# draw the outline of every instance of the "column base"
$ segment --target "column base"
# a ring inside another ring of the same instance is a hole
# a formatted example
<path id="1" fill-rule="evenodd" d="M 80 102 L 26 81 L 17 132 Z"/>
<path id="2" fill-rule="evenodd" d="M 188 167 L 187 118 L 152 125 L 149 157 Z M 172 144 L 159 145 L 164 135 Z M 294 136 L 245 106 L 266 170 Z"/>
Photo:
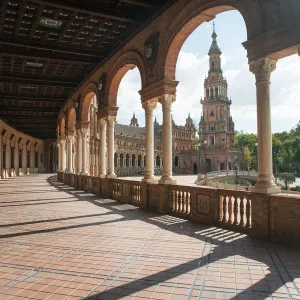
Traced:
<path id="1" fill-rule="evenodd" d="M 143 177 L 142 182 L 147 183 L 153 184 L 157 184 L 158 182 L 158 180 L 153 176 L 154 177 L 144 178 Z"/>
<path id="2" fill-rule="evenodd" d="M 90 175 L 85 171 L 83 172 L 81 172 L 80 175 L 86 176 Z"/>
<path id="3" fill-rule="evenodd" d="M 117 178 L 116 174 L 112 173 L 113 174 L 108 174 L 104 177 L 108 179 L 113 179 Z"/>
<path id="4" fill-rule="evenodd" d="M 176 180 L 172 177 L 164 177 L 164 176 L 157 182 L 160 184 L 168 185 L 172 185 L 177 184 Z"/>
<path id="5" fill-rule="evenodd" d="M 269 186 L 265 185 L 266 186 L 260 185 L 259 184 L 251 188 L 250 191 L 253 192 L 257 193 L 270 194 L 274 194 L 281 193 L 281 187 L 279 186 L 274 185 Z"/>

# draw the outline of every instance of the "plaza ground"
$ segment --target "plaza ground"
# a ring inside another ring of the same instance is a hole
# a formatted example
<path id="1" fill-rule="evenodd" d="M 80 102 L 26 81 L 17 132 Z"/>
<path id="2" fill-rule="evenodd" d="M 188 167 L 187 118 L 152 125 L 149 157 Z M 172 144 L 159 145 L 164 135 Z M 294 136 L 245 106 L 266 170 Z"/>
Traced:
<path id="1" fill-rule="evenodd" d="M 102 199 L 92 194 L 75 190 L 57 181 L 56 176 L 46 174 L 11 178 L 0 181 L 0 225 L 1 229 L 0 252 L 0 299 L 300 299 L 300 250 L 295 248 L 286 247 L 251 239 L 246 235 L 218 228 L 195 224 L 170 216 L 151 213 L 127 204 L 122 204 L 110 199 Z"/>

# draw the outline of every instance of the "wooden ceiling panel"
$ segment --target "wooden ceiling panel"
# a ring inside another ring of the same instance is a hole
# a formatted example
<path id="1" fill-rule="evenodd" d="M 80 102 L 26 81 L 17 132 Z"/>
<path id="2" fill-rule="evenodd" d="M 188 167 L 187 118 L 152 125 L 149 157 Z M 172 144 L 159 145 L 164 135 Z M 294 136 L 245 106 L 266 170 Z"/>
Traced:
<path id="1" fill-rule="evenodd" d="M 177 0 L 66 0 L 62 1 L 56 0 L 49 1 L 43 0 L 1 0 L 0 6 L 0 117 L 13 126 L 24 132 L 43 139 L 56 137 L 56 122 L 57 114 L 61 106 L 80 83 L 91 71 L 94 67 L 100 63 L 119 47 L 132 33 L 148 21 L 150 17 L 163 10 L 166 4 Z M 45 132 L 33 124 L 48 121 Z"/>

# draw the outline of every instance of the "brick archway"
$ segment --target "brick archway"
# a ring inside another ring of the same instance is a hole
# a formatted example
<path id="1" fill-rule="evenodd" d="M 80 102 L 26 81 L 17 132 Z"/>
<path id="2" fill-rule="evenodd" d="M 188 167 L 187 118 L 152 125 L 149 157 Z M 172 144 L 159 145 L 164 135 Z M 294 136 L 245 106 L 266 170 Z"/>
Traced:
<path id="1" fill-rule="evenodd" d="M 65 128 L 66 130 L 65 126 L 66 124 L 65 117 L 62 117 L 59 123 L 59 132 L 62 137 L 65 133 Z"/>
<path id="2" fill-rule="evenodd" d="M 97 103 L 99 103 L 99 97 L 97 87 L 98 86 L 94 83 L 89 83 L 84 90 L 84 91 L 82 94 L 80 102 L 80 121 L 88 121 L 89 115 L 89 108 L 92 98 L 95 97 L 97 98 Z"/>
<path id="3" fill-rule="evenodd" d="M 72 107 L 69 111 L 67 115 L 67 120 L 66 124 L 67 122 L 66 130 L 74 130 L 76 123 L 76 112 L 74 107 Z"/>
<path id="4" fill-rule="evenodd" d="M 108 87 L 107 102 L 108 106 L 117 106 L 117 98 L 119 86 L 122 79 L 126 73 L 130 70 L 132 70 L 137 67 L 141 76 L 141 80 L 142 88 L 146 86 L 146 77 L 147 79 L 146 68 L 142 56 L 136 51 L 130 51 L 125 53 L 118 58 L 113 65 L 112 69 L 108 76 Z"/>
<path id="5" fill-rule="evenodd" d="M 238 10 L 244 18 L 248 39 L 257 33 L 262 31 L 263 25 L 260 9 L 259 11 L 260 5 L 258 0 L 253 0 L 251 4 L 251 8 L 246 11 L 244 7 L 242 6 L 241 1 L 231 0 L 220 0 L 208 3 L 203 5 L 203 2 L 198 0 L 194 0 L 185 6 L 170 25 L 168 30 L 164 36 L 165 43 L 161 50 L 160 57 L 161 61 L 158 63 L 162 66 L 159 72 L 161 72 L 160 77 L 172 80 L 175 80 L 176 65 L 180 50 L 184 42 L 195 29 L 203 23 L 212 20 L 217 14 L 228 11 L 234 10 Z M 252 20 L 255 14 L 257 11 L 256 20 Z M 252 15 L 251 16 L 249 10 L 250 10 Z"/>

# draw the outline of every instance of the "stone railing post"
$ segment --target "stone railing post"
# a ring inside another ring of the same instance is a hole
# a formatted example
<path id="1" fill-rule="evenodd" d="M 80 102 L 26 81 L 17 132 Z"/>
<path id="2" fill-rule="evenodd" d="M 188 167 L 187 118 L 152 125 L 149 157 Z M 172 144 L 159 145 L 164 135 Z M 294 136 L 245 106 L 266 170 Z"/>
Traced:
<path id="1" fill-rule="evenodd" d="M 272 193 L 280 193 L 280 188 L 274 183 L 272 153 L 272 142 L 271 119 L 270 90 L 270 80 L 271 72 L 275 70 L 277 61 L 269 58 L 263 58 L 258 61 L 250 62 L 250 71 L 255 74 L 256 82 L 257 108 L 258 152 L 258 181 L 256 185 L 251 191 L 270 194 Z"/>

